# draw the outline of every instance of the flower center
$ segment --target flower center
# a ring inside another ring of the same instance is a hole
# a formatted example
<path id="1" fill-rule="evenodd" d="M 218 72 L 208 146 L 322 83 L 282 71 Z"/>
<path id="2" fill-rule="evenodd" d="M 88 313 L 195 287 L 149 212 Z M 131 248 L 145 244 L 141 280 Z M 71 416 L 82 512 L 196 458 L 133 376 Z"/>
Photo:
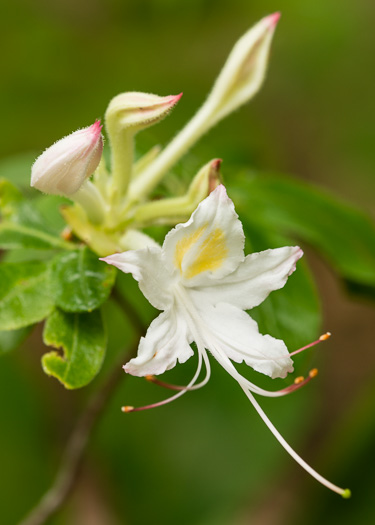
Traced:
<path id="1" fill-rule="evenodd" d="M 224 231 L 220 227 L 208 228 L 208 222 L 190 234 L 185 236 L 176 243 L 174 258 L 174 264 L 179 269 L 181 276 L 186 279 L 190 279 L 206 271 L 213 271 L 221 267 L 228 254 L 228 250 Z"/>

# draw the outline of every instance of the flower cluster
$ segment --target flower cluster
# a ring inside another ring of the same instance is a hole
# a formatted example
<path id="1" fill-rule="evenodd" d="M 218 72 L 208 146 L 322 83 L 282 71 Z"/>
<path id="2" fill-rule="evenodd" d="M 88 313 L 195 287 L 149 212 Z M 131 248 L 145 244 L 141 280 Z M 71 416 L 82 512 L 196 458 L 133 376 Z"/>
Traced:
<path id="1" fill-rule="evenodd" d="M 105 127 L 111 150 L 110 170 L 102 157 L 103 139 L 99 121 L 62 139 L 49 148 L 36 160 L 32 170 L 31 185 L 44 192 L 66 196 L 75 204 L 64 209 L 63 214 L 70 228 L 106 262 L 133 276 L 138 281 L 140 289 L 151 304 L 162 312 L 152 323 L 139 345 L 138 355 L 125 365 L 125 371 L 136 376 L 143 376 L 158 384 L 178 391 L 172 398 L 144 407 L 123 407 L 124 412 L 133 412 L 163 405 L 192 390 L 202 387 L 210 379 L 210 363 L 208 351 L 238 383 L 260 416 L 280 443 L 299 464 L 321 483 L 344 497 L 350 497 L 350 492 L 334 485 L 321 476 L 301 459 L 275 428 L 256 401 L 254 394 L 272 397 L 283 396 L 300 388 L 317 374 L 313 369 L 307 378 L 299 378 L 290 386 L 278 391 L 268 391 L 254 384 L 240 374 L 232 363 L 243 361 L 257 371 L 273 378 L 285 378 L 293 369 L 292 355 L 327 338 L 329 334 L 291 354 L 283 341 L 259 333 L 257 323 L 245 312 L 263 302 L 271 292 L 283 287 L 303 252 L 298 246 L 280 248 L 244 256 L 244 232 L 233 205 L 220 181 L 220 159 L 211 160 L 196 174 L 185 195 L 157 200 L 149 198 L 164 176 L 203 135 L 221 120 L 253 97 L 261 86 L 265 75 L 271 40 L 280 15 L 276 13 L 261 20 L 237 42 L 205 103 L 191 120 L 164 150 L 156 147 L 134 162 L 134 140 L 137 133 L 163 120 L 183 95 L 160 97 L 155 95 L 135 92 L 124 93 L 112 98 L 105 115 Z M 199 361 L 196 372 L 187 386 L 182 387 L 165 383 L 154 377 L 191 358 L 194 353 L 191 345 L 194 341 Z M 142 232 L 143 227 L 155 224 L 175 225 L 166 237 L 162 247 Z M 206 369 L 205 378 L 199 382 L 203 363 Z"/>
<path id="2" fill-rule="evenodd" d="M 102 155 L 103 139 L 99 122 L 65 137 L 46 150 L 34 163 L 31 184 L 36 188 L 46 193 L 63 195 L 74 201 L 75 205 L 64 209 L 63 214 L 72 231 L 102 257 L 117 251 L 153 245 L 153 241 L 140 230 L 146 226 L 157 224 L 173 225 L 188 218 L 196 207 L 220 182 L 220 161 L 215 159 L 207 163 L 195 176 L 185 195 L 155 201 L 150 198 L 151 193 L 175 164 L 205 133 L 222 119 L 252 98 L 261 87 L 265 75 L 271 40 L 280 15 L 276 13 L 261 20 L 242 37 L 234 47 L 204 104 L 192 119 L 163 150 L 156 146 L 138 160 L 134 162 L 134 140 L 137 133 L 159 122 L 167 116 L 183 95 L 161 97 L 151 94 L 132 92 L 123 93 L 113 98 L 108 107 L 105 116 L 105 127 L 111 150 L 111 167 L 107 166 Z"/>

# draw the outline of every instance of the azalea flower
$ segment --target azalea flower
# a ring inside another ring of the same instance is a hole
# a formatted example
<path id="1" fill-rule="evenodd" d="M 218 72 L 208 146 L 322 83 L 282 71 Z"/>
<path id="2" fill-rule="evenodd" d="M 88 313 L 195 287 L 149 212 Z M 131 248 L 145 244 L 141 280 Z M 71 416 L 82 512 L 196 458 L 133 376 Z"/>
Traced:
<path id="1" fill-rule="evenodd" d="M 350 492 L 334 485 L 322 477 L 300 458 L 279 433 L 258 404 L 253 394 L 274 397 L 287 394 L 299 388 L 317 374 L 312 370 L 307 379 L 298 378 L 294 384 L 277 392 L 265 390 L 257 386 L 238 373 L 232 361 L 239 363 L 243 361 L 257 371 L 273 378 L 285 378 L 293 369 L 293 362 L 284 342 L 269 335 L 260 334 L 256 322 L 244 311 L 259 305 L 273 291 L 283 287 L 303 253 L 299 246 L 278 248 L 244 256 L 244 235 L 242 225 L 223 185 L 219 185 L 196 209 L 188 222 L 178 225 L 168 233 L 162 247 L 158 245 L 108 256 L 102 260 L 117 267 L 125 273 L 131 273 L 138 282 L 142 292 L 154 307 L 163 311 L 151 324 L 145 336 L 141 338 L 137 355 L 124 366 L 126 372 L 136 376 L 145 376 L 158 384 L 179 390 L 177 394 L 164 401 L 143 407 L 123 407 L 123 411 L 131 412 L 160 406 L 176 399 L 188 391 L 202 387 L 210 378 L 210 366 L 207 350 L 238 383 L 270 430 L 292 457 L 315 478 L 329 488 L 345 497 L 349 497 Z M 191 345 L 195 341 L 198 355 L 198 366 L 193 378 L 186 387 L 165 384 L 153 377 L 174 367 L 177 362 L 184 363 L 194 354 Z M 206 375 L 203 381 L 197 384 L 203 361 L 206 368 Z M 327 338 L 328 334 L 297 352 Z"/>

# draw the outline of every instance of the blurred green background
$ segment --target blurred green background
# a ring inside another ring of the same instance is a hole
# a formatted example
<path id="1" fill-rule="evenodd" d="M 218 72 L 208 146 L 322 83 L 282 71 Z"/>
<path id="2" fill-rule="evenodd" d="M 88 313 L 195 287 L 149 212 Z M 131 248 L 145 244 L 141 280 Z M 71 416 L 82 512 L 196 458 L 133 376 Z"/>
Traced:
<path id="1" fill-rule="evenodd" d="M 223 177 L 240 165 L 272 172 L 283 172 L 316 183 L 373 214 L 375 151 L 374 57 L 375 35 L 373 28 L 375 4 L 369 0 L 347 1 L 189 0 L 143 0 L 132 2 L 117 0 L 16 0 L 0 3 L 1 35 L 1 69 L 0 98 L 2 122 L 0 147 L 1 175 L 7 174 L 8 157 L 21 154 L 30 159 L 59 138 L 102 117 L 111 97 L 122 91 L 135 90 L 165 95 L 185 92 L 175 112 L 144 139 L 165 144 L 202 103 L 234 42 L 259 18 L 280 9 L 282 17 L 275 35 L 267 80 L 260 94 L 201 141 L 192 153 L 202 164 L 215 157 L 223 158 Z M 297 372 L 305 375 L 307 367 L 318 366 L 321 374 L 314 384 L 290 398 L 260 401 L 274 423 L 291 444 L 326 477 L 353 490 L 353 498 L 348 502 L 325 490 L 293 463 L 266 429 L 234 381 L 214 364 L 211 384 L 165 408 L 126 416 L 119 411 L 120 405 L 149 403 L 162 397 L 164 392 L 140 379 L 125 377 L 96 431 L 72 498 L 51 524 L 88 525 L 188 524 L 193 525 L 297 525 L 303 523 L 371 523 L 375 522 L 374 488 L 375 395 L 374 310 L 362 301 L 349 299 L 326 263 L 304 247 L 317 279 L 324 315 L 323 331 L 333 331 L 333 340 L 296 363 Z M 69 392 L 43 373 L 39 364 L 43 350 L 38 329 L 20 350 L 2 357 L 0 371 L 1 427 L 0 438 L 0 524 L 14 525 L 35 503 L 53 480 L 65 441 L 90 391 L 97 389 L 100 376 L 84 391 Z M 110 305 L 106 313 L 109 322 L 110 356 L 131 338 L 131 328 L 115 329 L 121 314 Z M 193 361 L 174 370 L 170 379 L 184 384 L 194 371 Z M 230 175 L 225 178 L 230 193 Z"/>

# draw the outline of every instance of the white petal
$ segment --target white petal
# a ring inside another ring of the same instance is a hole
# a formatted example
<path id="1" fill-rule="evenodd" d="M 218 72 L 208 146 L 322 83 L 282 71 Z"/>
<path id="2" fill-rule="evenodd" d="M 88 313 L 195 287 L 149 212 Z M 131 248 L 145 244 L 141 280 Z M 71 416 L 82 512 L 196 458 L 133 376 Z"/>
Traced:
<path id="1" fill-rule="evenodd" d="M 101 259 L 107 263 L 115 266 L 125 273 L 131 273 L 135 279 L 139 282 L 139 288 L 150 303 L 156 308 L 162 311 L 171 305 L 173 298 L 170 292 L 170 286 L 172 278 L 168 272 L 161 257 L 161 247 L 151 247 L 144 249 L 124 252 L 111 255 Z"/>
<path id="2" fill-rule="evenodd" d="M 177 361 L 183 363 L 193 355 L 193 351 L 189 344 L 191 340 L 189 336 L 187 326 L 182 316 L 180 316 L 176 308 L 172 310 L 163 312 L 153 321 L 148 329 L 145 337 L 142 337 L 139 345 L 137 357 L 130 360 L 124 367 L 126 372 L 136 376 L 155 375 L 161 374 L 175 366 Z"/>
<path id="3" fill-rule="evenodd" d="M 202 299 L 214 305 L 220 302 L 230 303 L 237 306 L 242 309 L 250 309 L 258 305 L 265 300 L 271 291 L 282 288 L 285 284 L 289 275 L 294 272 L 298 259 L 303 256 L 303 252 L 298 246 L 294 246 L 268 250 L 248 255 L 235 271 L 216 283 L 211 281 L 209 286 L 203 286 L 196 290 L 192 290 L 194 301 L 198 304 Z"/>
<path id="4" fill-rule="evenodd" d="M 201 305 L 200 312 L 211 334 L 206 336 L 205 344 L 216 358 L 218 349 L 222 351 L 232 360 L 239 363 L 243 361 L 257 371 L 274 378 L 279 377 L 284 378 L 288 373 L 293 371 L 293 363 L 288 355 L 288 351 L 284 342 L 267 335 L 263 335 L 259 333 L 257 324 L 248 314 L 236 307 L 228 304 L 220 303 L 215 307 L 208 305 Z"/>
<path id="5" fill-rule="evenodd" d="M 163 255 L 165 260 L 180 276 L 185 286 L 197 286 L 208 281 L 220 279 L 224 276 L 234 271 L 243 260 L 244 236 L 242 226 L 234 209 L 233 203 L 226 193 L 224 186 L 220 185 L 204 200 L 200 203 L 188 222 L 178 225 L 166 236 L 163 246 Z"/>

